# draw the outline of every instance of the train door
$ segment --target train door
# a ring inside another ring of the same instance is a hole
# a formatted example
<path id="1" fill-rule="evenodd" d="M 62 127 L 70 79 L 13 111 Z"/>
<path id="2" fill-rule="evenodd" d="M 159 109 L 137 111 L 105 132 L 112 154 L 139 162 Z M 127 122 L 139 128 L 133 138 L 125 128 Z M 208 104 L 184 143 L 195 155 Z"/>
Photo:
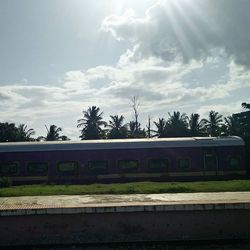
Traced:
<path id="1" fill-rule="evenodd" d="M 204 175 L 208 176 L 209 175 L 218 175 L 218 160 L 217 151 L 214 149 L 205 149 L 204 152 Z"/>

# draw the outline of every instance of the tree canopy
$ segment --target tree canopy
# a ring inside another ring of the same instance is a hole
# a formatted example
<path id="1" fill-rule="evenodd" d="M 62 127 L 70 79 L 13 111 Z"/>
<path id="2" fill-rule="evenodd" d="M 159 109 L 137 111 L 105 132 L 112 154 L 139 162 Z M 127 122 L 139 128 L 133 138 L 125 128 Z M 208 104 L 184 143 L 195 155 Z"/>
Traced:
<path id="1" fill-rule="evenodd" d="M 103 119 L 103 112 L 101 112 L 99 107 L 94 106 L 87 108 L 87 110 L 82 112 L 84 117 L 80 119 L 76 122 L 78 123 L 77 127 L 80 128 L 82 127 L 80 138 L 83 140 L 96 139 L 100 139 L 105 138 L 105 133 L 102 127 L 103 126 L 107 125 L 107 124 Z"/>
<path id="2" fill-rule="evenodd" d="M 170 137 L 203 136 L 210 136 L 233 135 L 245 137 L 250 135 L 250 104 L 246 103 L 242 103 L 242 107 L 246 109 L 245 111 L 225 117 L 213 110 L 209 112 L 208 117 L 201 119 L 199 113 L 193 113 L 189 116 L 179 111 L 174 111 L 173 113 L 169 113 L 167 118 L 162 117 L 155 121 L 152 120 L 151 116 L 148 116 L 148 122 L 143 129 L 139 119 L 138 102 L 134 97 L 132 106 L 133 112 L 133 119 L 126 123 L 124 115 L 111 115 L 108 122 L 104 121 L 103 117 L 104 113 L 96 106 L 92 106 L 83 111 L 83 117 L 77 121 L 77 127 L 81 128 L 79 137 L 83 140 L 98 139 L 115 139 L 155 137 L 164 138 Z M 66 135 L 62 135 L 62 128 L 55 125 L 46 126 L 47 133 L 46 136 L 39 136 L 35 138 L 35 130 L 32 128 L 28 128 L 28 125 L 24 124 L 15 125 L 15 123 L 3 122 L 0 125 L 0 142 L 34 141 L 44 140 L 46 141 L 69 140 L 69 139 Z"/>
<path id="3" fill-rule="evenodd" d="M 116 115 L 112 116 L 111 114 L 109 122 L 110 123 L 106 126 L 110 129 L 109 130 L 107 134 L 107 137 L 110 139 L 118 139 L 127 138 L 128 136 L 128 131 L 127 126 L 128 125 L 124 124 L 124 116 L 122 115 L 120 116 Z"/>
<path id="4" fill-rule="evenodd" d="M 47 135 L 45 137 L 43 136 L 38 137 L 38 140 L 51 141 L 60 141 L 58 140 L 65 141 L 70 139 L 68 137 L 64 135 L 60 135 L 60 133 L 62 130 L 62 128 L 58 127 L 55 125 L 50 125 L 49 128 L 45 125 L 47 131 Z"/>

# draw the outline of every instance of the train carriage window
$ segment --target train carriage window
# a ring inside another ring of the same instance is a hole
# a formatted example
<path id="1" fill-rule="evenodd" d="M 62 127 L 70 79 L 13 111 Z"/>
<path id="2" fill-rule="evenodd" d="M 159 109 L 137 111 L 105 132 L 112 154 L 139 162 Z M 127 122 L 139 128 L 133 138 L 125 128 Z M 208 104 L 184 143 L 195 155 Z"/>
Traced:
<path id="1" fill-rule="evenodd" d="M 48 163 L 46 162 L 29 162 L 27 165 L 27 169 L 28 173 L 37 174 L 46 174 L 48 171 Z"/>
<path id="2" fill-rule="evenodd" d="M 204 166 L 205 170 L 216 170 L 218 166 L 216 165 L 218 165 L 217 156 L 215 153 L 211 152 L 212 153 L 206 152 L 204 155 Z"/>
<path id="3" fill-rule="evenodd" d="M 139 161 L 137 160 L 119 160 L 118 163 L 118 168 L 122 170 L 131 169 L 137 169 L 139 166 Z"/>
<path id="4" fill-rule="evenodd" d="M 8 162 L 6 163 L 1 163 L 0 166 L 0 175 L 4 176 L 6 175 L 8 176 L 17 174 L 19 166 L 20 165 L 16 162 Z"/>
<path id="5" fill-rule="evenodd" d="M 88 164 L 88 169 L 91 170 L 106 170 L 108 167 L 108 161 L 102 160 L 96 160 L 94 161 L 89 161 Z"/>
<path id="6" fill-rule="evenodd" d="M 229 157 L 228 162 L 228 168 L 231 169 L 236 169 L 240 168 L 240 157 L 236 156 L 231 156 L 233 157 Z"/>
<path id="7" fill-rule="evenodd" d="M 178 168 L 184 170 L 189 169 L 191 165 L 191 160 L 188 158 L 182 158 L 178 159 Z"/>
<path id="8" fill-rule="evenodd" d="M 78 163 L 74 161 L 67 161 L 63 162 L 59 162 L 58 165 L 58 171 L 62 173 L 68 172 L 72 173 L 70 172 L 76 172 L 78 169 Z"/>
<path id="9" fill-rule="evenodd" d="M 148 162 L 148 168 L 153 169 L 168 169 L 169 163 L 168 159 L 150 159 Z"/>

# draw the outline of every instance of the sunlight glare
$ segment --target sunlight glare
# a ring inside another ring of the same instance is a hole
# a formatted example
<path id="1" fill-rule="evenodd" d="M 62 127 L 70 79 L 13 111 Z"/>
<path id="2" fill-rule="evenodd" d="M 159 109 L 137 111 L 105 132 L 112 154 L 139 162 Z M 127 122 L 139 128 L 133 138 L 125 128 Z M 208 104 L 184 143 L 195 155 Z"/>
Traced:
<path id="1" fill-rule="evenodd" d="M 188 37 L 190 37 L 189 31 L 193 35 L 191 36 L 196 36 L 197 42 L 203 46 L 206 46 L 206 42 L 200 31 L 198 30 L 194 20 L 200 20 L 200 16 L 198 14 L 200 11 L 196 9 L 199 7 L 196 1 L 190 0 L 170 0 L 168 1 L 164 1 L 165 5 L 165 11 L 171 27 L 172 31 L 175 35 L 184 53 L 187 57 L 191 57 L 192 53 L 195 48 L 193 44 L 191 44 Z"/>

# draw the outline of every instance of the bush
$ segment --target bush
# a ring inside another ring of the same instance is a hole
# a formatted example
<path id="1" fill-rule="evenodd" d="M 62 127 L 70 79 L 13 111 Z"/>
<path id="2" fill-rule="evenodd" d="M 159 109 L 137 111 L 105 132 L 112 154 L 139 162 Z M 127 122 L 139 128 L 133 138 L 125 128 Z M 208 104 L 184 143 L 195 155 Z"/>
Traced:
<path id="1" fill-rule="evenodd" d="M 12 185 L 12 183 L 10 179 L 6 177 L 0 177 L 0 188 L 8 187 Z"/>

